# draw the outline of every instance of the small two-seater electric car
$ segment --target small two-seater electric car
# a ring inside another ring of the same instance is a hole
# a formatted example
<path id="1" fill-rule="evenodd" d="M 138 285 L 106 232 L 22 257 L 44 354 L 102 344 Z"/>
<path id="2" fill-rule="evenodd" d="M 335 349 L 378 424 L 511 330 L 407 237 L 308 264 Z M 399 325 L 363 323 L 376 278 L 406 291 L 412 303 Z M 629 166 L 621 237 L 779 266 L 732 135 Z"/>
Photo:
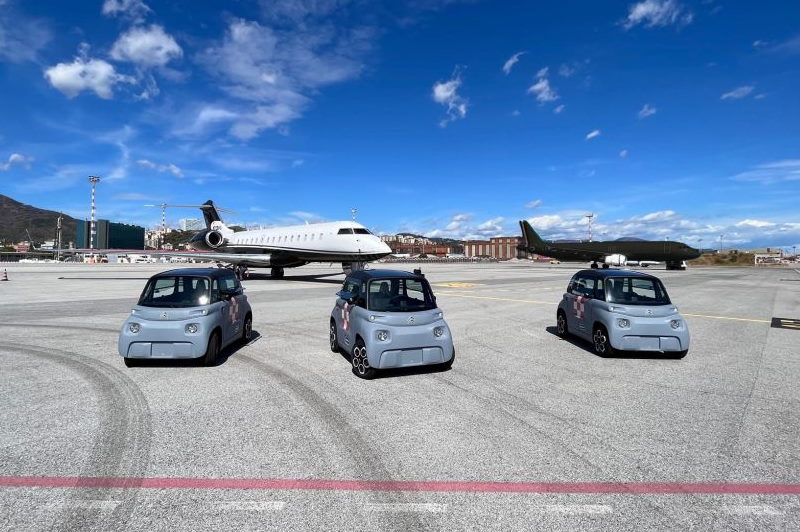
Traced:
<path id="1" fill-rule="evenodd" d="M 215 365 L 220 350 L 237 340 L 248 341 L 252 334 L 252 311 L 240 283 L 232 270 L 224 268 L 192 268 L 166 271 L 153 276 L 148 281 L 137 303 L 122 326 L 118 342 L 119 353 L 124 359 L 127 366 L 133 366 L 140 361 L 148 359 L 186 359 L 202 357 L 205 365 Z"/>
<path id="2" fill-rule="evenodd" d="M 438 365 L 448 369 L 454 361 L 455 353 L 451 334 L 442 312 L 438 307 L 429 283 L 421 273 L 390 270 L 360 270 L 347 276 L 332 311 L 329 324 L 330 347 L 333 352 L 345 351 L 351 354 L 352 368 L 356 376 L 366 379 L 373 378 L 379 369 L 429 365 Z"/>
<path id="3" fill-rule="evenodd" d="M 656 351 L 677 358 L 682 358 L 688 353 L 690 337 L 686 322 L 672 303 L 661 281 L 652 275 L 628 270 L 580 270 L 571 279 L 557 310 L 557 334 L 562 337 L 572 334 L 592 342 L 596 353 L 601 356 L 611 356 L 618 351 Z"/>

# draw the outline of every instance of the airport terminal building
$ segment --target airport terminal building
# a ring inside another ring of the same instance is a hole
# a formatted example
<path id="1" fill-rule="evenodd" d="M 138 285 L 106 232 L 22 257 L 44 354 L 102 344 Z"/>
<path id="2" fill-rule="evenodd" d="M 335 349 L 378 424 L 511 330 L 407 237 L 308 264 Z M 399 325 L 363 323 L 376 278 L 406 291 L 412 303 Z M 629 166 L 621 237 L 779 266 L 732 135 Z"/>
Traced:
<path id="1" fill-rule="evenodd" d="M 78 222 L 76 230 L 76 247 L 81 248 L 112 249 L 144 249 L 145 241 L 145 231 L 144 227 L 120 223 L 117 223 L 102 219 L 95 222 L 96 240 L 95 245 L 92 247 L 89 241 L 90 229 L 90 221 L 86 221 Z"/>
<path id="2" fill-rule="evenodd" d="M 525 251 L 516 248 L 524 243 L 521 237 L 495 237 L 485 241 L 464 241 L 464 252 L 467 257 L 488 257 L 500 260 L 508 260 L 514 258 L 524 259 L 528 256 Z"/>

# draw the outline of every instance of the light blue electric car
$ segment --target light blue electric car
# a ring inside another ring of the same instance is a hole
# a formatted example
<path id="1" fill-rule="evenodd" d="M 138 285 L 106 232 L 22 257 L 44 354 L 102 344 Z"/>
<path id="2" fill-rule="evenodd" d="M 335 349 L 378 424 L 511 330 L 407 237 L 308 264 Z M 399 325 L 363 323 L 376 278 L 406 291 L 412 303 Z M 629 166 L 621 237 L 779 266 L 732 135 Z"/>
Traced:
<path id="1" fill-rule="evenodd" d="M 378 369 L 431 365 L 438 365 L 443 368 L 451 367 L 456 355 L 450 330 L 436 301 L 429 283 L 421 273 L 390 270 L 363 270 L 348 274 L 331 313 L 329 325 L 330 347 L 333 352 L 344 351 L 351 354 L 352 370 L 360 378 L 369 379 L 374 377 Z"/>
<path id="2" fill-rule="evenodd" d="M 118 349 L 127 366 L 134 366 L 141 360 L 202 358 L 204 365 L 215 365 L 220 351 L 237 340 L 248 341 L 252 334 L 252 311 L 241 286 L 233 271 L 225 268 L 192 268 L 166 271 L 151 277 L 121 329 L 118 342 Z"/>
<path id="3" fill-rule="evenodd" d="M 661 281 L 654 276 L 630 270 L 580 270 L 571 279 L 557 310 L 557 334 L 562 337 L 572 334 L 592 342 L 595 352 L 601 356 L 612 356 L 618 351 L 647 351 L 660 352 L 675 358 L 683 358 L 689 350 L 690 336 L 686 322 L 671 301 Z"/>

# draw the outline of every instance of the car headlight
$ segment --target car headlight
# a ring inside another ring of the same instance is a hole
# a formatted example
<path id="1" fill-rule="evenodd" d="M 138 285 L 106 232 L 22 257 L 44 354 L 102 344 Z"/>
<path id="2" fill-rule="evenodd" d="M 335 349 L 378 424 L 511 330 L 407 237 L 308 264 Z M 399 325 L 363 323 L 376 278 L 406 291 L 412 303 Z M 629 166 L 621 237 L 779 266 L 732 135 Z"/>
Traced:
<path id="1" fill-rule="evenodd" d="M 440 311 L 436 313 L 436 317 L 439 319 L 443 318 L 443 313 L 444 312 Z"/>
<path id="2" fill-rule="evenodd" d="M 380 341 L 387 341 L 389 338 L 389 332 L 386 330 L 381 330 L 377 331 L 377 339 Z"/>
<path id="3" fill-rule="evenodd" d="M 444 332 L 445 332 L 445 328 L 441 326 L 438 326 L 433 329 L 433 333 L 436 338 L 443 336 Z"/>
<path id="4" fill-rule="evenodd" d="M 129 322 L 129 330 L 130 332 L 135 334 L 139 332 L 140 330 L 140 324 L 135 322 L 131 322 L 130 324 Z"/>
<path id="5" fill-rule="evenodd" d="M 188 333 L 192 334 L 196 333 L 198 329 L 198 325 L 194 323 L 191 323 L 186 325 L 185 329 L 186 333 Z"/>
<path id="6" fill-rule="evenodd" d="M 674 319 L 670 321 L 670 325 L 672 329 L 679 329 L 681 326 L 681 320 Z"/>
<path id="7" fill-rule="evenodd" d="M 370 322 L 374 322 L 376 318 L 374 315 L 370 315 L 368 319 L 369 319 Z"/>
<path id="8" fill-rule="evenodd" d="M 617 325 L 621 328 L 627 328 L 630 326 L 630 322 L 628 319 L 622 318 L 618 318 L 617 321 Z"/>

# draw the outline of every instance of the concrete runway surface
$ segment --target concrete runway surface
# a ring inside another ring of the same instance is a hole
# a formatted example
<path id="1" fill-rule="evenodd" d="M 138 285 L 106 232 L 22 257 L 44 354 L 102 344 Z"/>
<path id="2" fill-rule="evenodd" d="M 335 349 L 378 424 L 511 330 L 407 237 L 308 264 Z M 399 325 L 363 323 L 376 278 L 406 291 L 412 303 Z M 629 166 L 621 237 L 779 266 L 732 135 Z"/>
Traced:
<path id="1" fill-rule="evenodd" d="M 773 317 L 800 319 L 800 272 L 792 269 L 698 268 L 682 272 L 647 269 L 660 277 L 689 324 L 693 340 L 689 354 L 682 361 L 655 356 L 596 357 L 588 343 L 559 339 L 555 334 L 555 308 L 570 277 L 581 266 L 519 263 L 422 265 L 454 334 L 458 357 L 451 371 L 394 371 L 368 382 L 353 376 L 347 359 L 328 350 L 328 317 L 343 277 L 339 268 L 315 265 L 287 271 L 285 280 L 274 281 L 261 274 L 243 282 L 254 311 L 255 342 L 227 353 L 217 367 L 163 362 L 127 369 L 116 351 L 118 330 L 149 276 L 170 265 L 5 264 L 10 281 L 0 284 L 0 530 L 800 530 L 800 329 L 770 327 Z M 409 271 L 415 264 L 392 265 Z"/>

